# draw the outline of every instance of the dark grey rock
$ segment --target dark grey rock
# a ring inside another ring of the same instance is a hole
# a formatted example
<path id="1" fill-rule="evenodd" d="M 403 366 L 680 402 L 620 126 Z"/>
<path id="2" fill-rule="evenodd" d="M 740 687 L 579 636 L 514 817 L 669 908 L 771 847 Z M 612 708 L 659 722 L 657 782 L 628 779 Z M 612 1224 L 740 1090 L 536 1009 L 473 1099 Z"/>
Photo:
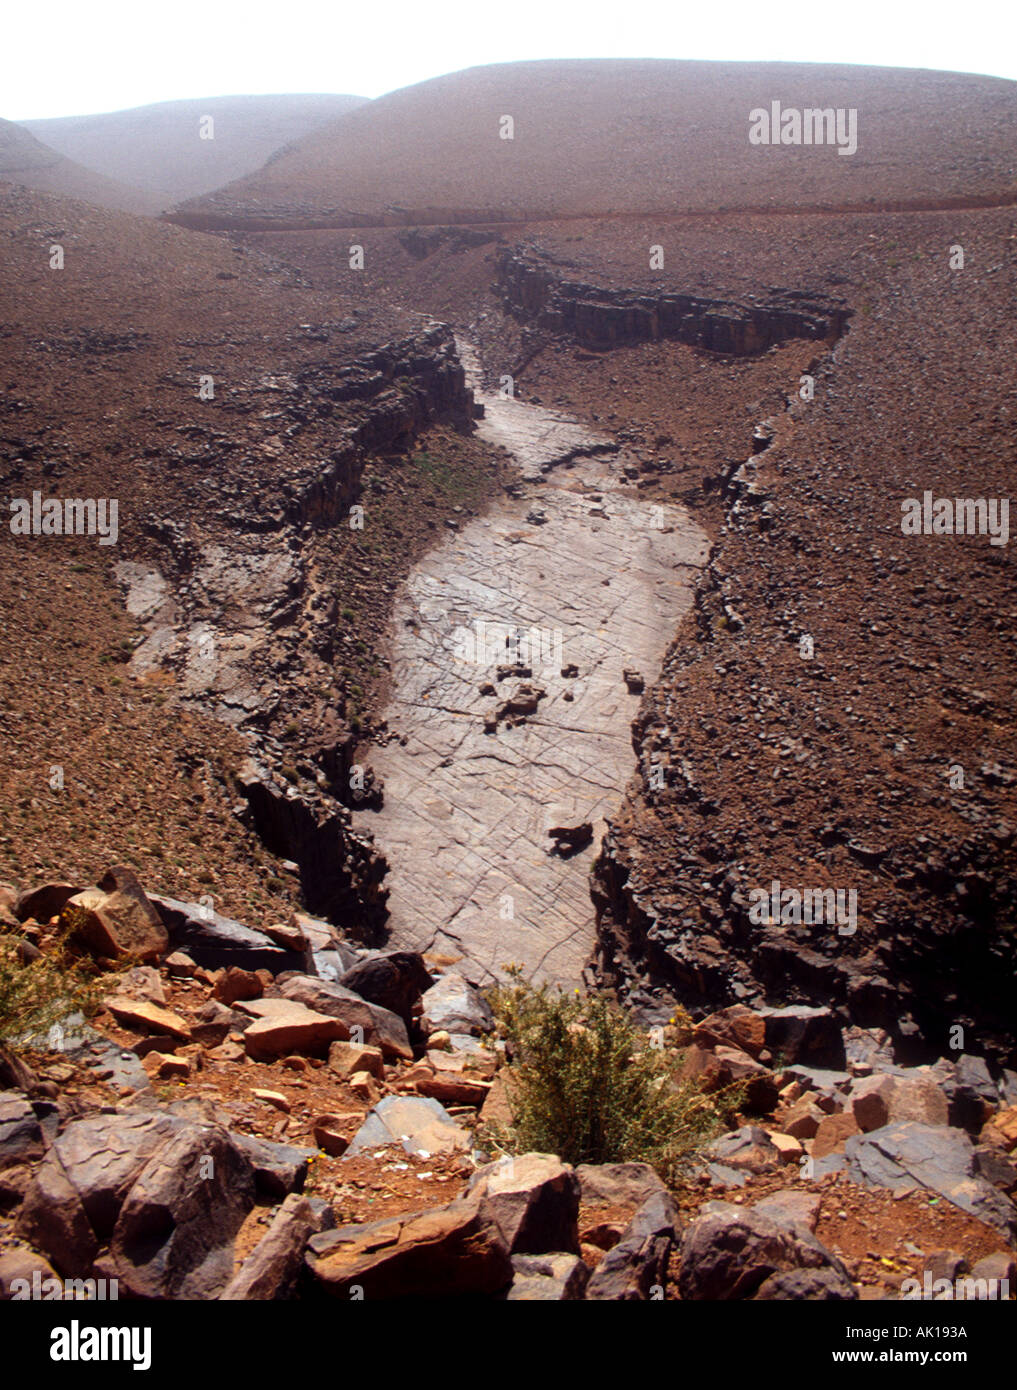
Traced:
<path id="1" fill-rule="evenodd" d="M 679 1215 L 674 1201 L 667 1192 L 653 1194 L 637 1211 L 616 1245 L 603 1256 L 587 1287 L 586 1299 L 604 1301 L 644 1301 L 663 1296 L 670 1254 L 678 1238 Z"/>

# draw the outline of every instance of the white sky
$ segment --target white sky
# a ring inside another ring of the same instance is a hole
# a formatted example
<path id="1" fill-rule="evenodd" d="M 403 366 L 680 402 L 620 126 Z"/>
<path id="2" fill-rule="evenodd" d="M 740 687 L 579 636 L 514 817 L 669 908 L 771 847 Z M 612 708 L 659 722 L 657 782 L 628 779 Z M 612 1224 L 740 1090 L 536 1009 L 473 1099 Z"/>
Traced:
<path id="1" fill-rule="evenodd" d="M 0 63 L 0 115 L 15 120 L 106 111 L 176 98 L 287 92 L 329 92 L 376 96 L 399 87 L 473 65 L 536 58 L 637 57 L 829 62 L 946 69 L 1017 78 L 1017 3 L 1013 0 L 813 0 L 791 5 L 785 0 L 428 0 L 165 0 L 47 0 L 42 4 L 6 5 Z"/>

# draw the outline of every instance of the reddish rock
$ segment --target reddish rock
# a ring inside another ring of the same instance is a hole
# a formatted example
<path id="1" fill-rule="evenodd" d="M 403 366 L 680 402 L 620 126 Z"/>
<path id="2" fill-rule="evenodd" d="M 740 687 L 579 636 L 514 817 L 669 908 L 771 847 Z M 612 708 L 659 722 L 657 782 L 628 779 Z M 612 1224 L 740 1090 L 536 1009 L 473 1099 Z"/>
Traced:
<path id="1" fill-rule="evenodd" d="M 192 1036 L 189 1024 L 179 1015 L 158 1005 L 122 996 L 114 996 L 103 1001 L 105 1006 L 117 1021 L 126 1028 L 189 1042 Z"/>
<path id="2" fill-rule="evenodd" d="M 264 985 L 258 973 L 235 966 L 230 966 L 222 972 L 212 991 L 212 998 L 229 1006 L 237 1001 L 244 1001 L 260 998 L 264 992 Z"/>
<path id="3" fill-rule="evenodd" d="M 341 1039 L 347 1030 L 339 1019 L 317 1013 L 301 1004 L 286 998 L 242 1002 L 241 1009 L 257 1019 L 244 1033 L 244 1041 L 247 1052 L 252 1058 L 267 1060 L 296 1051 L 315 1053 L 325 1053 L 332 1042 Z"/>
<path id="4" fill-rule="evenodd" d="M 857 1121 L 849 1110 L 838 1114 L 825 1116 L 820 1123 L 811 1146 L 810 1153 L 813 1158 L 821 1158 L 835 1152 L 842 1152 L 846 1140 L 860 1131 Z"/>
<path id="5" fill-rule="evenodd" d="M 348 1301 L 355 1285 L 367 1301 L 397 1298 L 442 1298 L 496 1294 L 508 1288 L 514 1275 L 509 1250 L 496 1224 L 483 1209 L 481 1196 L 475 1194 L 443 1208 L 324 1233 L 311 1239 L 308 1265 L 318 1287 L 324 1293 Z"/>
<path id="6" fill-rule="evenodd" d="M 167 953 L 169 946 L 168 934 L 160 916 L 147 896 L 133 871 L 118 865 L 103 876 L 98 888 L 84 890 L 68 898 L 60 911 L 61 921 L 69 930 L 75 942 L 97 956 L 111 958 L 128 955 L 144 960 L 156 960 Z"/>

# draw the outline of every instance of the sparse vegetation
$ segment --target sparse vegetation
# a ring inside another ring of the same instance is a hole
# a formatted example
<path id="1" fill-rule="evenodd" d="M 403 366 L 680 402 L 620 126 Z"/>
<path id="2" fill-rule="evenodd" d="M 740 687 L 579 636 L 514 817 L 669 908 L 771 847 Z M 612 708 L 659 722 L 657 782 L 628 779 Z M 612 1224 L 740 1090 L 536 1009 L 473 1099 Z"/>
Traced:
<path id="1" fill-rule="evenodd" d="M 675 1178 L 681 1165 L 715 1133 L 743 1097 L 732 1090 L 707 1096 L 694 1083 L 676 1079 L 680 1054 L 653 1045 L 622 1010 L 602 995 L 584 996 L 531 986 L 515 971 L 512 984 L 494 991 L 491 999 L 498 1031 L 509 1044 L 512 1060 L 507 1076 L 515 1119 L 512 1131 L 490 1136 L 507 1150 L 553 1152 L 572 1164 L 641 1161 L 652 1163 L 666 1180 Z"/>
<path id="2" fill-rule="evenodd" d="M 97 1011 L 99 1000 L 99 986 L 69 954 L 64 938 L 35 960 L 24 963 L 18 938 L 12 934 L 2 934 L 0 938 L 0 1043 L 16 1051 L 23 1049 L 28 1039 L 43 1039 L 50 1028 L 71 1013 L 79 1011 L 87 1017 Z"/>

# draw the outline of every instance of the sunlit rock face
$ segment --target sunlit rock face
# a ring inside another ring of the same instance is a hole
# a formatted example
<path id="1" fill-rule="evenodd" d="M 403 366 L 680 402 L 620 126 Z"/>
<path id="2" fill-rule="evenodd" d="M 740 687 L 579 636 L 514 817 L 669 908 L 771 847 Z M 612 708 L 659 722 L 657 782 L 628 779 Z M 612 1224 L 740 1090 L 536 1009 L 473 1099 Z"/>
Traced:
<path id="1" fill-rule="evenodd" d="M 371 760 L 386 786 L 384 809 L 363 817 L 390 864 L 389 926 L 395 943 L 464 957 L 474 978 L 491 979 L 509 963 L 564 985 L 578 982 L 593 944 L 593 913 L 587 878 L 607 817 L 617 808 L 634 763 L 629 725 L 639 705 L 639 679 L 652 682 L 679 620 L 691 605 L 694 575 L 707 558 L 707 538 L 682 508 L 647 503 L 625 479 L 626 459 L 611 442 L 558 413 L 480 392 L 475 359 L 465 343 L 460 348 L 485 413 L 480 434 L 514 452 L 525 480 L 518 492 L 453 534 L 415 568 L 395 608 L 392 695 L 385 717 L 396 737 Z M 553 828 L 576 832 L 554 838 Z"/>

